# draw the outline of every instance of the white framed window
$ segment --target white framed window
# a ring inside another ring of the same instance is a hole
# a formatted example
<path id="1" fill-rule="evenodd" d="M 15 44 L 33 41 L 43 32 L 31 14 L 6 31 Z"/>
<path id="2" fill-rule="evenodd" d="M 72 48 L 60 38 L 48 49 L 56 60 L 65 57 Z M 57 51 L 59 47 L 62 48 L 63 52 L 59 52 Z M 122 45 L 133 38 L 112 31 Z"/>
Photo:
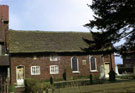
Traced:
<path id="1" fill-rule="evenodd" d="M 71 64 L 72 72 L 75 73 L 79 73 L 79 69 L 78 58 L 76 57 L 72 57 L 71 60 Z"/>
<path id="2" fill-rule="evenodd" d="M 50 74 L 59 74 L 59 66 L 57 65 L 50 65 Z"/>
<path id="3" fill-rule="evenodd" d="M 50 57 L 50 61 L 58 61 L 59 59 L 60 58 L 56 55 L 51 55 Z"/>
<path id="4" fill-rule="evenodd" d="M 40 66 L 31 66 L 31 75 L 40 75 Z"/>
<path id="5" fill-rule="evenodd" d="M 93 72 L 97 72 L 97 65 L 96 58 L 94 57 L 89 57 L 90 67 L 90 71 Z"/>

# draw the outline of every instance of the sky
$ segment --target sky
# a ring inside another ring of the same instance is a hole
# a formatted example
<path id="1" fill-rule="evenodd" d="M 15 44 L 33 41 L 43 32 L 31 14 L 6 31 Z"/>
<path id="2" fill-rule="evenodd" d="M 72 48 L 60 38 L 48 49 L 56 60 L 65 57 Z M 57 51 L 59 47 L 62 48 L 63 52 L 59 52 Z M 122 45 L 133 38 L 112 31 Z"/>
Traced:
<path id="1" fill-rule="evenodd" d="M 70 31 L 89 32 L 89 29 L 83 26 L 84 25 L 87 23 L 89 23 L 89 20 L 93 20 L 93 13 L 91 9 L 89 8 L 87 4 L 92 4 L 92 0 L 0 0 L 0 4 L 9 5 L 9 29 L 20 30 L 32 30 L 51 31 Z M 116 56 L 115 60 L 117 64 L 122 62 L 121 58 L 117 57 Z"/>
<path id="2" fill-rule="evenodd" d="M 87 6 L 87 4 L 91 4 L 92 1 L 90 0 L 0 0 L 0 4 L 7 4 L 9 5 L 10 13 L 10 17 L 9 28 L 11 29 L 20 30 L 34 30 L 53 31 L 86 31 L 88 32 L 90 30 L 83 26 L 83 25 L 89 22 L 90 19 L 93 19 L 92 13 L 93 14 L 92 10 Z"/>

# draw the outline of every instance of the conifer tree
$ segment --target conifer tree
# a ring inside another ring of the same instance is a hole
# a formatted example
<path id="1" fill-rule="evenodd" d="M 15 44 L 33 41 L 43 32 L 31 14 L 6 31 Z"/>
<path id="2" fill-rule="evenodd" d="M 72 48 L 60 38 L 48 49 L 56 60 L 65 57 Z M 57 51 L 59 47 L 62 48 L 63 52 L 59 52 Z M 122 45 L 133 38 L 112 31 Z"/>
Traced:
<path id="1" fill-rule="evenodd" d="M 94 40 L 90 40 L 84 39 L 84 40 L 89 46 L 89 47 L 84 49 L 84 51 L 85 51 L 96 54 L 108 54 L 112 55 L 110 54 L 116 52 L 124 53 L 122 52 L 132 51 L 132 53 L 135 49 L 135 11 L 135 0 L 93 0 L 92 3 L 92 5 L 87 5 L 93 10 L 94 14 L 94 20 L 90 20 L 90 22 L 84 25 L 90 29 L 93 39 Z M 122 45 L 118 47 L 114 47 L 113 45 L 117 42 L 118 42 L 125 37 L 126 42 Z M 115 74 L 112 68 L 109 74 L 109 80 L 113 81 L 114 79 L 115 81 Z M 94 32 L 95 27 L 99 32 Z M 110 57 L 111 60 L 111 56 Z"/>
<path id="2" fill-rule="evenodd" d="M 85 24 L 85 26 L 89 28 L 92 34 L 93 38 L 93 40 L 91 41 L 85 39 L 86 42 L 90 45 L 91 45 L 90 47 L 85 49 L 85 50 L 93 48 L 94 48 L 96 52 L 96 50 L 101 50 L 101 48 L 105 48 L 110 46 L 115 43 L 120 41 L 123 38 L 125 38 L 126 42 L 118 48 L 114 47 L 112 48 L 112 52 L 118 50 L 122 50 L 119 52 L 125 52 L 128 50 L 134 51 L 135 49 L 135 13 L 135 0 L 93 0 L 92 5 L 89 5 L 89 7 L 93 10 L 94 14 L 94 20 L 90 20 L 90 23 Z M 101 32 L 93 32 L 95 27 L 97 29 Z"/>

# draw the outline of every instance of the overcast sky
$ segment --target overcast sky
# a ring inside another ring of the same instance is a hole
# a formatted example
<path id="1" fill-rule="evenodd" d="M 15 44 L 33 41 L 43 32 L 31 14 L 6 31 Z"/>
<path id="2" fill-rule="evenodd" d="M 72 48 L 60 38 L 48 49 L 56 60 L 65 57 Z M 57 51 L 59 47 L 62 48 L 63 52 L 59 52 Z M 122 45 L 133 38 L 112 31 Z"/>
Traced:
<path id="1" fill-rule="evenodd" d="M 82 26 L 90 21 L 88 20 L 92 20 L 93 18 L 93 14 L 92 10 L 86 5 L 89 4 L 89 6 L 92 2 L 92 0 L 0 0 L 0 4 L 4 4 L 9 5 L 9 18 L 10 16 L 9 25 L 9 29 L 20 30 L 33 30 L 52 31 L 76 31 L 89 32 L 89 29 L 85 28 L 87 27 Z M 122 61 L 120 58 L 116 58 L 116 63 L 122 63 Z"/>

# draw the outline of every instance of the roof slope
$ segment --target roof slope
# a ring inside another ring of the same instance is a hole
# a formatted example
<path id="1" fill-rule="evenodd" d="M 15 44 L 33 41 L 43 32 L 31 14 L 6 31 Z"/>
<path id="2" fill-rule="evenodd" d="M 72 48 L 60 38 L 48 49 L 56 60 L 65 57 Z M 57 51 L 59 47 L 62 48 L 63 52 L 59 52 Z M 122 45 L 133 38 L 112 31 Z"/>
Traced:
<path id="1" fill-rule="evenodd" d="M 82 52 L 81 48 L 85 48 L 89 46 L 84 42 L 82 38 L 85 38 L 90 39 L 90 33 L 74 32 L 53 32 L 37 31 L 15 31 L 11 30 L 13 31 L 9 31 L 9 45 L 10 53 L 26 53 L 43 52 Z"/>

